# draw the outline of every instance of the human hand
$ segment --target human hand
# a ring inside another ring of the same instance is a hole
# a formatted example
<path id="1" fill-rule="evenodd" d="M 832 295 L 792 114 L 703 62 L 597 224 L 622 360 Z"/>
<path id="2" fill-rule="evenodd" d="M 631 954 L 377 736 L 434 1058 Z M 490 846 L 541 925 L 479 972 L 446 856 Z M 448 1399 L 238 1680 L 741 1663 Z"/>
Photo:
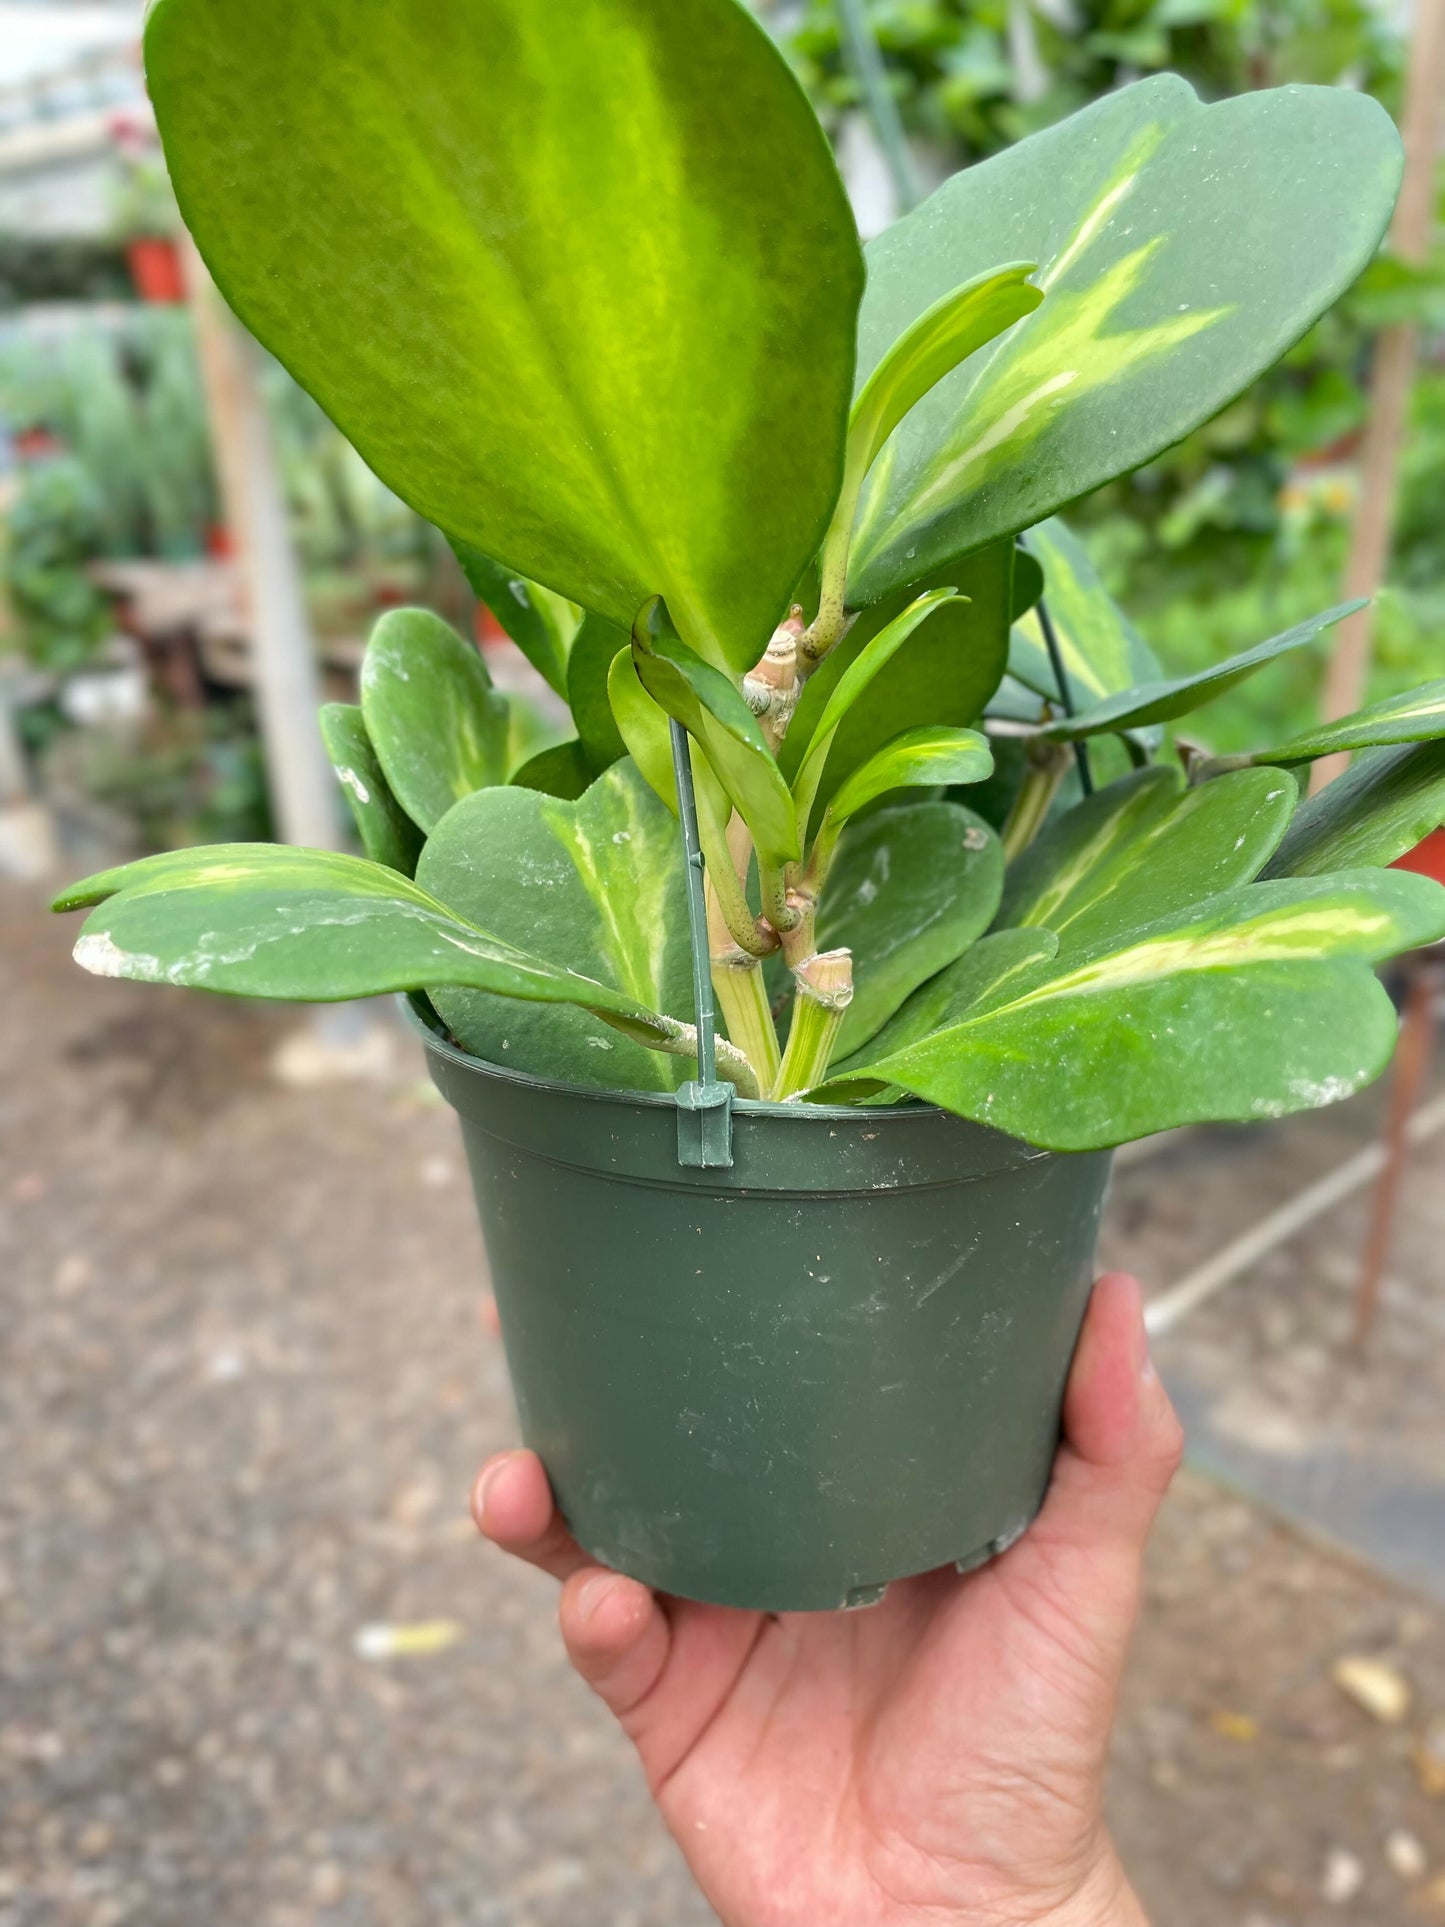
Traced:
<path id="1" fill-rule="evenodd" d="M 706 1897 L 727 1927 L 936 1927 L 1139 1927 L 1144 1920 L 1102 1823 L 1102 1784 L 1121 1671 L 1138 1604 L 1143 1544 L 1182 1451 L 1179 1423 L 1148 1361 L 1138 1284 L 1117 1273 L 1101 1280 L 1093 1294 L 1066 1394 L 1063 1443 L 1043 1512 L 1022 1540 L 984 1569 L 963 1577 L 949 1569 L 893 1584 L 880 1605 L 857 1613 L 768 1615 L 675 1600 L 595 1565 L 565 1532 L 538 1458 L 520 1450 L 491 1459 L 476 1482 L 473 1511 L 492 1542 L 563 1580 L 560 1626 L 572 1664 L 611 1709 L 636 1747 L 653 1795 Z"/>

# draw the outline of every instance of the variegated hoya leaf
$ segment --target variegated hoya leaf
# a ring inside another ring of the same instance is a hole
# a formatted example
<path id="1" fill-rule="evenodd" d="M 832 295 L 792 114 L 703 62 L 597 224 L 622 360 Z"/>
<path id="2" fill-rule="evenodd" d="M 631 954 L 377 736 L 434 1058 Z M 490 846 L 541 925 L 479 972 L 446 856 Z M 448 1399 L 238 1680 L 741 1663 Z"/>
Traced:
<path id="1" fill-rule="evenodd" d="M 1445 934 L 1445 890 L 1424 878 L 1370 871 L 1247 885 L 1199 905 L 1189 913 L 1113 939 L 1017 979 L 1010 995 L 903 1049 L 861 1064 L 809 1094 L 818 1101 L 852 1101 L 892 1085 L 1051 1150 L 1100 1149 L 1192 1121 L 1272 1118 L 1342 1099 L 1378 1075 L 1392 1053 L 1397 1029 L 1393 1007 L 1370 967 L 1377 961 Z"/>
<path id="2" fill-rule="evenodd" d="M 1445 737 L 1445 678 L 1378 702 L 1350 715 L 1304 733 L 1275 748 L 1253 753 L 1248 760 L 1256 764 L 1290 767 L 1340 753 L 1353 752 L 1368 748 L 1429 741 Z M 1222 759 L 1224 767 L 1233 764 L 1237 759 Z"/>
<path id="3" fill-rule="evenodd" d="M 952 177 L 922 206 L 869 245 L 869 280 L 860 326 L 860 386 L 909 326 L 950 290 L 1003 259 L 1037 260 L 1041 308 L 942 380 L 901 424 L 865 486 L 854 543 L 849 601 L 859 607 L 919 581 L 950 557 L 1033 524 L 1103 483 L 1148 461 L 1214 414 L 1276 360 L 1365 268 L 1387 224 L 1401 175 L 1400 143 L 1390 119 L 1375 101 L 1347 88 L 1292 87 L 1252 92 L 1203 108 L 1183 79 L 1161 75 L 1115 91 L 1060 124 Z"/>
<path id="4" fill-rule="evenodd" d="M 1315 875 L 1341 869 L 1393 863 L 1445 823 L 1445 740 L 1400 747 L 1365 750 L 1346 773 L 1301 804 L 1281 845 L 1265 871 L 1266 876 Z"/>
<path id="5" fill-rule="evenodd" d="M 819 852 L 825 864 L 842 827 L 856 814 L 885 795 L 904 789 L 944 788 L 969 785 L 985 780 L 993 771 L 993 756 L 986 737 L 974 730 L 928 728 L 906 732 L 853 773 L 838 790 L 823 816 L 812 861 L 817 862 Z"/>
<path id="6" fill-rule="evenodd" d="M 423 609 L 400 609 L 384 615 L 371 633 L 361 671 L 362 708 L 367 730 L 394 795 L 422 830 L 430 832 L 455 802 L 481 788 L 507 781 L 511 716 L 506 699 L 494 689 L 477 647 L 464 641 L 442 619 Z"/>
<path id="7" fill-rule="evenodd" d="M 422 833 L 393 796 L 368 734 L 360 707 L 336 702 L 322 706 L 318 719 L 327 754 L 340 784 L 367 856 L 411 878 L 423 841 Z"/>
<path id="8" fill-rule="evenodd" d="M 524 942 L 533 953 L 613 986 L 618 994 L 679 1019 L 693 1020 L 691 971 L 682 846 L 676 821 L 627 760 L 614 765 L 575 803 L 516 788 L 481 790 L 450 811 L 429 840 L 418 869 L 419 883 L 465 916 L 483 917 L 499 938 Z M 493 1063 L 575 1084 L 632 1089 L 671 1090 L 687 1073 L 685 1065 L 633 1047 L 580 1008 L 547 1010 L 469 989 L 436 988 L 431 1001 L 462 1047 Z"/>
<path id="9" fill-rule="evenodd" d="M 1009 869 L 999 920 L 1000 927 L 1044 927 L 1059 935 L 1064 957 L 1160 918 L 1186 915 L 1193 905 L 1254 879 L 1277 848 L 1288 827 L 1298 794 L 1290 778 L 1274 770 L 1246 770 L 1187 791 L 1177 769 L 1157 766 L 1127 776 L 1056 819 Z"/>
<path id="10" fill-rule="evenodd" d="M 460 541 L 451 544 L 470 586 L 512 640 L 558 695 L 568 697 L 568 659 L 583 616 L 581 610 L 563 597 L 503 567 L 471 545 Z"/>
<path id="11" fill-rule="evenodd" d="M 383 481 L 428 520 L 512 570 L 625 627 L 648 595 L 662 593 L 688 643 L 713 662 L 741 671 L 755 662 L 824 535 L 841 479 L 863 266 L 854 222 L 826 140 L 781 54 L 738 0 L 403 0 L 359 6 L 355 0 L 156 0 L 145 27 L 146 74 L 180 208 L 223 294 L 249 328 L 311 392 Z"/>
<path id="12" fill-rule="evenodd" d="M 1082 542 L 1055 516 L 1030 531 L 1018 566 L 1042 569 L 1042 589 L 1065 671 L 1069 706 L 1075 712 L 1090 709 L 1119 692 L 1162 679 L 1162 668 L 1139 632 L 1105 590 Z M 1060 707 L 1061 695 L 1034 598 L 1013 625 L 1009 655 L 1009 674 L 1019 682 Z"/>

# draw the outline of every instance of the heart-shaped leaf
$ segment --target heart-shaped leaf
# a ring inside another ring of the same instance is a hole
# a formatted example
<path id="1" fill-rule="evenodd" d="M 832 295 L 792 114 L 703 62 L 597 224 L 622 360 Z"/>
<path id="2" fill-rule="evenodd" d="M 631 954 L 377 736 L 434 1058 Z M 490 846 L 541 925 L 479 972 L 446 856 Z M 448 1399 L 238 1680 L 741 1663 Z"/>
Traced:
<path id="1" fill-rule="evenodd" d="M 455 807 L 432 834 L 418 867 L 419 882 L 463 915 L 483 916 L 499 938 L 523 940 L 535 954 L 584 973 L 649 1008 L 692 1020 L 691 970 L 682 846 L 676 821 L 627 760 L 614 765 L 575 804 L 519 788 L 481 790 Z M 431 994 L 442 1019 L 465 1049 L 494 1063 L 567 1082 L 615 1088 L 672 1089 L 684 1072 L 670 1061 L 630 1046 L 582 1010 L 542 1009 L 468 990 L 441 988 Z"/>
<path id="2" fill-rule="evenodd" d="M 632 656 L 640 683 L 663 711 L 681 723 L 704 749 L 708 763 L 753 837 L 761 863 L 777 871 L 800 856 L 799 822 L 791 793 L 757 721 L 732 678 L 707 663 L 676 636 L 660 597 L 646 603 L 633 628 Z"/>
<path id="3" fill-rule="evenodd" d="M 1144 683 L 1113 695 L 1071 717 L 1060 717 L 1046 725 L 1041 733 L 1055 741 L 1075 741 L 1102 734 L 1131 732 L 1175 719 L 1224 694 L 1278 657 L 1312 643 L 1327 629 L 1364 605 L 1358 601 L 1335 607 L 1298 624 L 1282 634 L 1192 676 Z"/>
<path id="4" fill-rule="evenodd" d="M 1248 760 L 1256 764 L 1289 768 L 1334 754 L 1352 752 L 1368 748 L 1429 741 L 1445 737 L 1445 678 L 1381 701 L 1294 738 L 1277 748 L 1253 753 Z M 1221 759 L 1221 766 L 1233 766 L 1235 759 Z"/>
<path id="5" fill-rule="evenodd" d="M 417 608 L 389 611 L 377 624 L 368 643 L 361 675 L 361 699 L 366 727 L 393 793 L 418 826 L 429 833 L 455 802 L 481 788 L 507 781 L 510 717 L 506 699 L 494 690 L 479 652 L 434 614 Z"/>
<path id="6" fill-rule="evenodd" d="M 1293 782 L 1278 772 L 1250 769 L 1186 792 L 1176 769 L 1160 766 L 1132 773 L 1054 820 L 1009 870 L 999 924 L 1048 928 L 1059 936 L 1063 957 L 1166 916 L 1186 916 L 1196 903 L 1254 879 L 1285 835 L 1298 796 Z"/>
<path id="7" fill-rule="evenodd" d="M 453 548 L 473 593 L 483 602 L 517 646 L 559 696 L 568 697 L 568 658 L 583 615 L 576 605 L 535 583 L 506 569 L 468 543 L 454 541 Z"/>
<path id="8" fill-rule="evenodd" d="M 411 878 L 424 840 L 419 829 L 398 803 L 389 786 L 366 729 L 361 709 L 354 705 L 335 703 L 324 705 L 319 713 L 320 729 L 328 757 L 338 778 L 367 856 Z"/>
<path id="9" fill-rule="evenodd" d="M 1010 998 L 810 1093 L 818 1101 L 852 1100 L 893 1084 L 964 1116 L 1058 1151 L 1099 1149 L 1190 1122 L 1274 1117 L 1340 1100 L 1380 1073 L 1397 1037 L 1393 1007 L 1369 966 L 1445 934 L 1445 890 L 1423 878 L 1369 871 L 1250 885 L 1200 904 L 1190 915 L 1160 923 L 1057 965 L 1041 981 L 1027 976 Z"/>
<path id="10" fill-rule="evenodd" d="M 1300 805 L 1281 845 L 1265 871 L 1266 876 L 1314 875 L 1344 868 L 1392 864 L 1445 822 L 1445 741 L 1366 751 L 1345 774 Z"/>
<path id="11" fill-rule="evenodd" d="M 1114 91 L 1069 119 L 953 176 L 921 207 L 870 244 L 868 288 L 860 324 L 860 368 L 865 379 L 907 328 L 950 290 L 1005 258 L 1037 259 L 1043 307 L 938 384 L 902 423 L 866 484 L 853 550 L 849 602 L 865 606 L 981 543 L 1028 527 L 1108 480 L 1139 467 L 1213 415 L 1275 361 L 1347 287 L 1371 258 L 1390 214 L 1400 177 L 1400 142 L 1384 109 L 1355 90 L 1309 87 L 1254 91 L 1203 108 L 1184 80 L 1163 75 Z"/>
<path id="12" fill-rule="evenodd" d="M 1162 679 L 1162 668 L 1140 634 L 1105 590 L 1082 542 L 1056 517 L 1029 531 L 1027 552 L 1019 557 L 1016 574 L 1028 565 L 1042 571 L 1041 587 L 1065 671 L 1069 700 L 1066 706 L 1079 713 L 1120 692 Z M 1059 706 L 1061 694 L 1034 597 L 1027 611 L 1016 618 L 1010 642 L 1009 673 L 1017 681 Z"/>
<path id="13" fill-rule="evenodd" d="M 974 730 L 927 728 L 905 733 L 852 774 L 838 790 L 826 811 L 819 832 L 813 861 L 827 865 L 834 844 L 844 825 L 858 812 L 885 795 L 898 790 L 969 785 L 985 780 L 993 771 L 993 756 L 986 737 Z"/>
<path id="14" fill-rule="evenodd" d="M 910 994 L 953 961 L 986 930 L 998 906 L 1003 884 L 1003 859 L 996 835 L 982 820 L 955 803 L 925 802 L 892 807 L 851 825 L 843 836 L 822 897 L 816 925 L 819 951 L 848 947 L 853 953 L 854 992 L 834 1052 L 847 1057 L 868 1042 Z"/>
<path id="15" fill-rule="evenodd" d="M 831 651 L 808 681 L 778 756 L 785 775 L 795 779 L 835 689 L 871 644 L 923 594 L 954 585 L 959 599 L 941 601 L 896 652 L 866 701 L 854 704 L 840 722 L 814 802 L 825 805 L 845 778 L 905 730 L 927 726 L 967 727 L 977 723 L 1002 675 L 1007 657 L 1015 550 L 1013 542 L 1001 542 L 957 562 L 915 586 L 864 611 L 846 638 Z"/>
<path id="16" fill-rule="evenodd" d="M 55 907 L 97 903 L 76 945 L 76 960 L 96 975 L 195 987 L 228 994 L 296 1001 L 332 1002 L 402 991 L 465 983 L 510 1000 L 579 1007 L 634 1037 L 669 1043 L 680 1029 L 614 986 L 593 981 L 500 940 L 393 870 L 353 856 L 266 844 L 223 846 L 143 861 L 77 884 Z"/>
<path id="17" fill-rule="evenodd" d="M 648 594 L 663 593 L 684 637 L 707 658 L 743 670 L 757 659 L 826 528 L 841 476 L 863 269 L 854 223 L 826 140 L 780 52 L 737 0 L 406 0 L 358 6 L 355 0 L 157 0 L 146 23 L 146 73 L 180 207 L 225 297 L 401 498 L 450 535 L 625 627 Z"/>

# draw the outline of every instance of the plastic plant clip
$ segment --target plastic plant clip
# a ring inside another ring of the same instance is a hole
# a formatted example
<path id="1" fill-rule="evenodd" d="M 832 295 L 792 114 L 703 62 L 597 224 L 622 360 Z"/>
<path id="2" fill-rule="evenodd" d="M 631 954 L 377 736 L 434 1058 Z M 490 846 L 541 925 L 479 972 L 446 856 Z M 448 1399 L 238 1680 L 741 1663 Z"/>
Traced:
<path id="1" fill-rule="evenodd" d="M 689 744 L 685 729 L 674 718 L 669 725 L 685 857 L 694 988 L 698 1080 L 684 1083 L 676 1092 L 678 1161 L 682 1167 L 700 1169 L 730 1168 L 733 1163 L 732 1132 L 733 1085 L 719 1081 L 716 1072 L 715 1019 L 704 893 L 704 862 L 699 838 Z"/>

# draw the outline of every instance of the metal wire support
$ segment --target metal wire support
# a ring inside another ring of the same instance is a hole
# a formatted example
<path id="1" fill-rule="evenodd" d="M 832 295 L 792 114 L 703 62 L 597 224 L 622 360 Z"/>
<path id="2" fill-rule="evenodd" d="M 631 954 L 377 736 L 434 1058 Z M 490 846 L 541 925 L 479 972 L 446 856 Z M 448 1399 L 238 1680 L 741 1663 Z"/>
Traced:
<path id="1" fill-rule="evenodd" d="M 688 736 L 681 724 L 670 719 L 670 735 L 684 849 L 693 976 L 698 1078 L 680 1087 L 676 1095 L 678 1110 L 678 1162 L 689 1168 L 726 1168 L 732 1165 L 732 1119 L 733 1085 L 718 1081 L 716 1066 L 716 1024 L 704 892 L 704 859 L 701 851 Z"/>

